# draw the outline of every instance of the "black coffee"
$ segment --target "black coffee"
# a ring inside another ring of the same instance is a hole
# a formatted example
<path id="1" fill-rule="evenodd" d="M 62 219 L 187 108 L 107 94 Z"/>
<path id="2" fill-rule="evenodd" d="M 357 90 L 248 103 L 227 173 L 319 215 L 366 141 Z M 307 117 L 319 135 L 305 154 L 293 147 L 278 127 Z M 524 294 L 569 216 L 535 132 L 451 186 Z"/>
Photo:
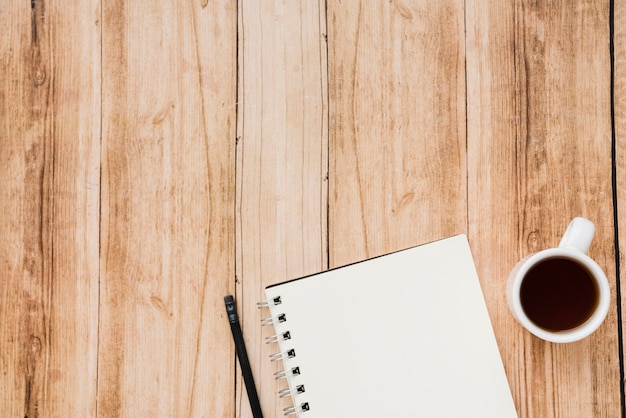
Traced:
<path id="1" fill-rule="evenodd" d="M 530 320 L 540 327 L 550 331 L 561 331 L 575 328 L 590 318 L 596 308 L 599 298 L 599 291 L 594 279 L 585 267 L 572 260 L 564 258 L 551 258 L 543 261 L 532 267 L 526 275 L 521 285 L 520 296 L 522 308 Z"/>

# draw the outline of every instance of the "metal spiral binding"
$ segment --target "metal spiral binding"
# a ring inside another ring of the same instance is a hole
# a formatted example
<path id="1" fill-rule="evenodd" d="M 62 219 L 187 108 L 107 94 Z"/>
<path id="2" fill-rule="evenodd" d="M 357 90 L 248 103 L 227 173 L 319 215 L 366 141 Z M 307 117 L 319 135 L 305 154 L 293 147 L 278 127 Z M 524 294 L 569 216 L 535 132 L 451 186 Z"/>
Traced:
<path id="1" fill-rule="evenodd" d="M 284 415 L 284 416 L 295 415 L 299 413 L 305 412 L 310 410 L 309 403 L 305 402 L 298 405 L 296 405 L 288 407 L 283 409 Z"/>
<path id="2" fill-rule="evenodd" d="M 261 321 L 261 325 L 264 326 L 273 325 L 277 323 L 281 323 L 286 322 L 286 315 L 283 313 L 276 316 L 272 316 L 264 318 Z"/>
<path id="3" fill-rule="evenodd" d="M 300 375 L 300 368 L 298 367 L 294 367 L 289 370 L 285 370 L 279 371 L 274 373 L 275 379 L 276 380 L 280 380 L 288 378 L 292 376 L 295 376 Z"/>
<path id="4" fill-rule="evenodd" d="M 288 331 L 281 333 L 270 336 L 265 338 L 266 342 L 266 344 L 275 343 L 281 341 L 285 341 L 291 339 L 291 335 L 289 331 Z"/>
<path id="5" fill-rule="evenodd" d="M 280 361 L 281 361 L 285 360 L 289 358 L 293 358 L 297 355 L 296 354 L 294 349 L 289 349 L 289 350 L 281 352 L 275 353 L 269 356 L 271 362 Z"/>
<path id="6" fill-rule="evenodd" d="M 259 309 L 268 308 L 271 306 L 275 306 L 281 304 L 281 298 L 282 297 L 278 296 L 277 297 L 271 298 L 266 299 L 256 303 Z"/>
<path id="7" fill-rule="evenodd" d="M 305 392 L 305 388 L 304 385 L 299 385 L 292 389 L 288 388 L 284 389 L 278 391 L 279 398 L 286 398 L 284 397 L 292 396 L 303 393 Z"/>
<path id="8" fill-rule="evenodd" d="M 283 409 L 284 416 L 297 415 L 310 410 L 309 402 L 302 402 Z M 292 397 L 295 403 L 295 396 L 305 393 L 305 388 L 303 384 L 299 384 L 293 388 L 288 388 L 280 390 L 277 395 L 281 398 Z M 295 349 L 292 348 L 270 355 L 270 362 L 282 361 L 296 357 Z M 300 368 L 296 366 L 289 369 L 273 373 L 276 380 L 288 379 L 300 375 Z M 283 342 L 291 339 L 291 333 L 287 330 L 265 338 L 267 344 Z M 286 315 L 282 312 L 281 314 L 264 318 L 261 321 L 262 326 L 276 325 L 287 321 Z M 273 307 L 282 303 L 281 296 L 270 298 L 257 303 L 260 309 Z"/>

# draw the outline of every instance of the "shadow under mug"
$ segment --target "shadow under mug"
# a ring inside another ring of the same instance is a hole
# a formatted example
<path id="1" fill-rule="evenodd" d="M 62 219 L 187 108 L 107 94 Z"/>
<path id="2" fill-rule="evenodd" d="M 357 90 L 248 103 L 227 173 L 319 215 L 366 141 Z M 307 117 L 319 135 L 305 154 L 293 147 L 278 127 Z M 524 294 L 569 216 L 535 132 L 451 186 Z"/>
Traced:
<path id="1" fill-rule="evenodd" d="M 607 278 L 600 266 L 586 254 L 592 241 L 595 230 L 594 224 L 586 219 L 578 217 L 571 221 L 558 247 L 537 252 L 519 261 L 510 274 L 507 282 L 506 295 L 509 308 L 519 323 L 536 336 L 550 342 L 565 343 L 581 340 L 595 331 L 603 322 L 607 314 L 610 302 L 610 289 Z"/>

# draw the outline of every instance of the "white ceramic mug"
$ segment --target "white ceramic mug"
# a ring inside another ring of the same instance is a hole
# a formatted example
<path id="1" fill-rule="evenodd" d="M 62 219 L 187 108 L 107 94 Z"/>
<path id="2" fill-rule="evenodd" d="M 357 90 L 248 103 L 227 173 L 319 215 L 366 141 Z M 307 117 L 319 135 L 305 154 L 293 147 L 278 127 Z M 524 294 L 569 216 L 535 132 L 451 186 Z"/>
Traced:
<path id="1" fill-rule="evenodd" d="M 557 248 L 552 248 L 537 252 L 521 260 L 513 269 L 508 279 L 506 293 L 508 305 L 515 318 L 534 335 L 548 341 L 560 343 L 577 341 L 591 334 L 601 325 L 607 314 L 610 301 L 610 289 L 606 276 L 600 266 L 587 255 L 595 230 L 593 223 L 586 219 L 578 217 L 571 221 Z M 575 310 L 584 305 L 585 309 Z M 559 326 L 551 326 L 559 321 Z"/>

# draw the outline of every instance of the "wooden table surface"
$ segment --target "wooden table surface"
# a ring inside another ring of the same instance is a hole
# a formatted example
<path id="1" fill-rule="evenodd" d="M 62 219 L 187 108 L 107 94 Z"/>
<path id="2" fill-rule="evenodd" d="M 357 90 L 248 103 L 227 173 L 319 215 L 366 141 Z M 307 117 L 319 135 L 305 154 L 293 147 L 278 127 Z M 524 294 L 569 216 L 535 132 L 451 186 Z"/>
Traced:
<path id="1" fill-rule="evenodd" d="M 257 306 L 266 285 L 459 233 L 468 235 L 519 417 L 624 417 L 623 303 L 619 291 L 625 277 L 626 213 L 626 1 L 491 1 L 203 0 L 176 2 L 165 0 L 6 0 L 0 10 L 0 409 L 2 417 L 251 417 L 224 310 L 223 295 L 235 294 L 265 416 L 283 416 L 269 356 Z M 510 269 L 523 255 L 555 245 L 572 217 L 585 216 L 597 225 L 590 255 L 603 267 L 611 283 L 612 303 L 606 322 L 589 339 L 562 346 L 538 340 L 520 327 L 507 310 L 503 289 Z M 337 385 L 349 384 L 349 377 L 337 377 Z"/>

